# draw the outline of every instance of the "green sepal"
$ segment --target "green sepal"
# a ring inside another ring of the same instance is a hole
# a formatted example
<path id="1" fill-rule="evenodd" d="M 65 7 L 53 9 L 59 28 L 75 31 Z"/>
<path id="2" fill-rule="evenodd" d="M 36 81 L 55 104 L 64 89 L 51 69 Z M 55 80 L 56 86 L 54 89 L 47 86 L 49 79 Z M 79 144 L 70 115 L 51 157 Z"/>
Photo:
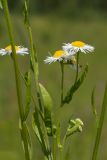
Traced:
<path id="1" fill-rule="evenodd" d="M 71 101 L 74 94 L 82 84 L 83 83 L 85 78 L 88 71 L 88 65 L 86 65 L 84 70 L 81 76 L 77 81 L 75 84 L 74 82 L 74 84 L 67 93 L 67 94 L 64 99 L 63 102 L 63 104 L 68 103 Z"/>

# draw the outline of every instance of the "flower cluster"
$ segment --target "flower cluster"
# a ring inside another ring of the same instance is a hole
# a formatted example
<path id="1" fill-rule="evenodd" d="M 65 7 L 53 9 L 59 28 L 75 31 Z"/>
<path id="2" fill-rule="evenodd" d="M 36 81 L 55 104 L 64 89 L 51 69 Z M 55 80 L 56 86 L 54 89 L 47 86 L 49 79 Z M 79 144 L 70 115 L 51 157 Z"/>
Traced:
<path id="1" fill-rule="evenodd" d="M 66 45 L 66 43 L 62 46 L 62 50 L 59 50 L 55 52 L 53 56 L 48 56 L 44 61 L 45 63 L 49 63 L 50 64 L 57 61 L 59 62 L 63 61 L 63 63 L 65 63 L 69 61 L 70 63 L 74 65 L 76 63 L 75 54 L 79 53 L 77 52 L 82 52 L 86 54 L 87 53 L 93 52 L 94 51 L 94 47 L 85 43 L 81 41 L 75 41 L 71 43 L 67 43 Z"/>

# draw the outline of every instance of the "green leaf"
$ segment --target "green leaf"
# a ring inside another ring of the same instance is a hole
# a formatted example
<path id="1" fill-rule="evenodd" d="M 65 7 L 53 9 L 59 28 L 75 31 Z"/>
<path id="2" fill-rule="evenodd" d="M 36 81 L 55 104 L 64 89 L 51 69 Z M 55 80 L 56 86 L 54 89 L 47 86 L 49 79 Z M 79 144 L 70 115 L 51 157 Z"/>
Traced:
<path id="1" fill-rule="evenodd" d="M 83 83 L 85 78 L 88 71 L 88 65 L 86 65 L 84 70 L 81 76 L 78 80 L 70 89 L 67 93 L 67 94 L 64 99 L 63 102 L 63 104 L 68 103 L 71 101 L 74 94 L 79 88 L 82 84 Z"/>
<path id="2" fill-rule="evenodd" d="M 29 70 L 25 75 L 25 78 L 24 76 L 26 83 L 26 100 L 25 111 L 24 120 L 26 120 L 30 111 L 30 107 L 31 97 L 31 75 Z"/>
<path id="3" fill-rule="evenodd" d="M 42 145 L 42 141 L 40 136 L 38 126 L 36 122 L 35 124 L 35 117 L 33 115 L 32 119 L 32 123 L 33 129 L 41 145 Z M 36 121 L 37 123 L 37 118 Z"/>
<path id="4" fill-rule="evenodd" d="M 92 91 L 91 100 L 92 110 L 93 114 L 97 120 L 97 113 L 95 103 L 95 86 Z"/>
<path id="5" fill-rule="evenodd" d="M 52 113 L 52 101 L 51 97 L 48 92 L 42 84 L 39 84 L 40 88 L 40 89 L 42 96 L 44 107 L 44 117 L 45 125 L 47 128 L 50 133 L 51 132 L 52 126 L 52 115 L 51 117 Z M 49 130 L 50 128 L 50 131 Z"/>
<path id="6" fill-rule="evenodd" d="M 28 159 L 29 160 L 31 160 L 32 154 L 31 145 L 31 141 L 29 131 L 26 123 L 24 121 L 21 125 L 21 123 L 19 124 L 20 128 L 21 135 L 23 148 L 25 152 L 25 154 Z"/>
<path id="7" fill-rule="evenodd" d="M 107 81 L 106 84 L 104 94 L 103 101 L 101 109 L 101 111 L 99 119 L 99 123 L 98 124 L 96 137 L 93 151 L 92 159 L 95 160 L 97 159 L 99 146 L 100 145 L 100 141 L 102 132 L 103 125 L 106 112 L 107 106 Z"/>
<path id="8" fill-rule="evenodd" d="M 32 123 L 34 132 L 35 132 L 35 134 L 37 137 L 40 143 L 45 156 L 48 157 L 52 156 L 51 153 L 49 145 L 49 142 L 47 134 L 46 127 L 45 128 L 44 123 L 42 123 L 41 124 L 40 119 L 38 115 L 38 111 L 35 111 L 33 115 Z M 49 158 L 47 159 L 49 160 Z"/>

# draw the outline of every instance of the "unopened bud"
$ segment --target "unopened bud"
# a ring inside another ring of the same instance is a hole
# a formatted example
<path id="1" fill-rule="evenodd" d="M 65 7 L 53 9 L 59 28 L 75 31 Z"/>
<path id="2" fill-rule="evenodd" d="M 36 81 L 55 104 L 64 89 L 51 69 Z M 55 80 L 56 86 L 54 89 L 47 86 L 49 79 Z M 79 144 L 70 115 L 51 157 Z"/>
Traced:
<path id="1" fill-rule="evenodd" d="M 81 119 L 78 118 L 75 120 L 76 124 L 83 126 L 84 125 Z"/>

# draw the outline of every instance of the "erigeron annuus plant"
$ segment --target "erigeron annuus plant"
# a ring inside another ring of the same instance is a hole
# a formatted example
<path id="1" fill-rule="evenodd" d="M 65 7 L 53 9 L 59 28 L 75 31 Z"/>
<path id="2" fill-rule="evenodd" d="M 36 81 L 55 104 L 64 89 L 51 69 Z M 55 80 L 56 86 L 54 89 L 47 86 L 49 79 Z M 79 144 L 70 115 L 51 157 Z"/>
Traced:
<path id="1" fill-rule="evenodd" d="M 53 102 L 51 97 L 49 93 L 45 87 L 39 81 L 39 71 L 37 54 L 35 45 L 33 40 L 32 31 L 30 24 L 28 8 L 28 0 L 25 0 L 24 5 L 24 19 L 26 30 L 27 28 L 29 43 L 29 49 L 21 46 L 15 45 L 14 41 L 13 34 L 8 7 L 7 0 L 1 0 L 1 4 L 4 11 L 4 15 L 6 20 L 10 41 L 10 45 L 4 48 L 5 49 L 0 49 L 0 55 L 4 56 L 5 55 L 11 55 L 13 62 L 15 71 L 16 85 L 18 99 L 19 113 L 19 124 L 22 141 L 26 160 L 32 160 L 31 147 L 31 140 L 30 135 L 28 129 L 27 119 L 30 111 L 30 104 L 33 100 L 33 111 L 31 121 L 32 119 L 32 126 L 35 134 L 40 144 L 45 160 L 56 160 L 58 159 L 63 160 L 64 158 L 63 152 L 66 140 L 74 134 L 78 132 L 82 132 L 83 124 L 82 120 L 80 118 L 70 119 L 67 126 L 66 125 L 65 134 L 61 140 L 61 125 L 60 116 L 62 107 L 66 104 L 70 103 L 75 93 L 79 88 L 84 81 L 85 78 L 88 71 L 88 64 L 81 71 L 81 65 L 79 64 L 80 54 L 83 53 L 90 53 L 94 51 L 94 47 L 91 46 L 81 41 L 76 41 L 69 43 L 63 45 L 61 50 L 56 51 L 53 55 L 49 56 L 43 61 L 47 64 L 43 65 L 50 64 L 56 62 L 61 66 L 61 91 L 59 92 L 60 96 L 60 106 L 58 106 L 58 118 L 56 123 L 55 120 L 56 115 L 53 112 Z M 70 66 L 75 70 L 75 79 L 66 94 L 64 91 L 64 80 L 65 76 L 64 73 L 64 69 L 65 65 Z M 28 70 L 24 76 L 19 67 L 17 55 L 29 55 L 30 66 L 29 71 Z M 26 87 L 26 102 L 23 103 L 22 96 L 21 86 L 19 77 L 22 78 Z M 34 93 L 31 89 L 32 80 L 31 82 L 31 71 L 33 73 L 35 84 L 35 90 Z M 60 156 L 57 156 L 57 148 L 58 150 Z M 36 92 L 36 97 L 34 96 Z M 80 69 L 80 74 L 79 72 Z M 50 141 L 51 138 L 51 143 Z"/>

